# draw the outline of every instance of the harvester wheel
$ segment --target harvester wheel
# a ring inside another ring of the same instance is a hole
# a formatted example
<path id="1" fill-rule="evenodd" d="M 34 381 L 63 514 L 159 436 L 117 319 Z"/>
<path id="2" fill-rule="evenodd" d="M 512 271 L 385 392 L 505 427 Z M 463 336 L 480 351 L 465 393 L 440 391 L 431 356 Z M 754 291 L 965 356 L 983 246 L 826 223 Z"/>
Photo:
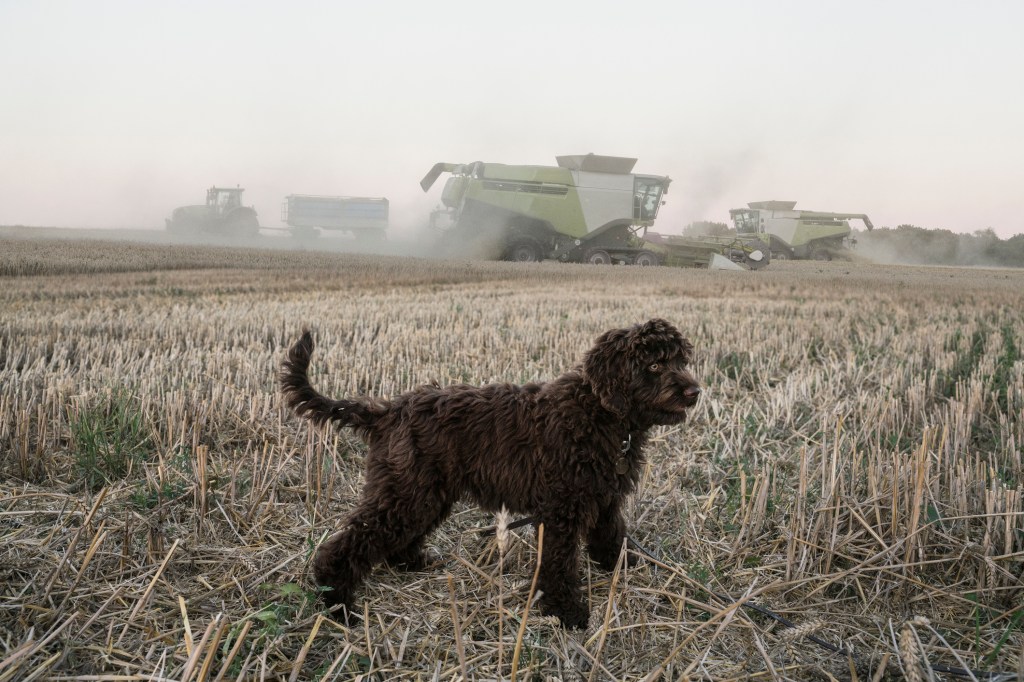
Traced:
<path id="1" fill-rule="evenodd" d="M 611 258 L 607 251 L 600 249 L 595 249 L 588 252 L 585 257 L 585 262 L 596 265 L 607 265 L 612 263 Z"/>
<path id="2" fill-rule="evenodd" d="M 537 262 L 541 260 L 541 252 L 540 247 L 534 240 L 520 240 L 513 243 L 507 251 L 507 259 L 514 262 Z"/>
<path id="3" fill-rule="evenodd" d="M 660 264 L 660 260 L 656 254 L 648 251 L 642 251 L 635 256 L 634 264 L 640 266 L 656 266 Z"/>
<path id="4" fill-rule="evenodd" d="M 811 259 L 819 261 L 832 261 L 832 256 L 831 252 L 827 249 L 822 247 L 815 249 L 811 252 Z"/>

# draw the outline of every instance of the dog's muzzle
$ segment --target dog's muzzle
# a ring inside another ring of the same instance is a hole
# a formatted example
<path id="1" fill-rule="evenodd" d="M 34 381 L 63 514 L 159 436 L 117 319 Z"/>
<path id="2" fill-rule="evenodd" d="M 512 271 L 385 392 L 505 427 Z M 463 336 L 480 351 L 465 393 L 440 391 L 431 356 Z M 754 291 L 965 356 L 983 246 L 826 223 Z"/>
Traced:
<path id="1" fill-rule="evenodd" d="M 695 385 L 692 385 L 685 388 L 683 392 L 683 404 L 688 408 L 693 407 L 697 402 L 702 391 L 700 387 Z"/>

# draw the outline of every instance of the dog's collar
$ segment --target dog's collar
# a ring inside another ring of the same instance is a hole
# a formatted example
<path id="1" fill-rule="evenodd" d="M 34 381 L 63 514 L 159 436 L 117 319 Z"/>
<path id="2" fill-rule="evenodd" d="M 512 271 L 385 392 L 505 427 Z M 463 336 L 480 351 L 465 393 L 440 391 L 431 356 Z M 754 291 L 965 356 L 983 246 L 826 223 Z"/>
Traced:
<path id="1" fill-rule="evenodd" d="M 622 445 L 621 452 L 624 454 L 628 452 L 631 446 L 631 442 L 632 438 L 631 433 L 627 433 L 627 439 L 622 441 Z"/>

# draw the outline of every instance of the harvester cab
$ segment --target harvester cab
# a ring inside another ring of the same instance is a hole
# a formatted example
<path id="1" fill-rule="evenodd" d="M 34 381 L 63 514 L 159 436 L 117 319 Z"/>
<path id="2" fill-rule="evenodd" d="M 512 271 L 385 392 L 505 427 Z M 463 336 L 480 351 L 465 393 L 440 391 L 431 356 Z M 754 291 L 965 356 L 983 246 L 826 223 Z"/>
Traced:
<path id="1" fill-rule="evenodd" d="M 664 203 L 662 197 L 667 190 L 668 178 L 662 178 L 654 176 L 639 176 L 634 176 L 634 226 L 644 228 L 652 226 L 656 218 L 660 207 Z"/>
<path id="2" fill-rule="evenodd" d="M 831 260 L 846 255 L 856 243 L 849 220 L 861 220 L 868 231 L 873 230 L 873 224 L 866 214 L 825 212 L 795 209 L 795 201 L 762 201 L 748 203 L 748 207 L 729 210 L 739 239 L 757 239 L 770 245 L 771 257 L 776 260 L 797 259 Z"/>

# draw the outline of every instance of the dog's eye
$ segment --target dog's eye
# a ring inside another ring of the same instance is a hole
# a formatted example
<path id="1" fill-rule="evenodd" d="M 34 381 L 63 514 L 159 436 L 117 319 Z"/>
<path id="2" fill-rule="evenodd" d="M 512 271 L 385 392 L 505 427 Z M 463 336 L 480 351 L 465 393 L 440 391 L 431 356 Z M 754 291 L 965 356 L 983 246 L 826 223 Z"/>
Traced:
<path id="1" fill-rule="evenodd" d="M 659 371 L 660 367 L 659 363 L 654 363 L 649 366 L 649 370 L 653 372 L 655 372 Z"/>

